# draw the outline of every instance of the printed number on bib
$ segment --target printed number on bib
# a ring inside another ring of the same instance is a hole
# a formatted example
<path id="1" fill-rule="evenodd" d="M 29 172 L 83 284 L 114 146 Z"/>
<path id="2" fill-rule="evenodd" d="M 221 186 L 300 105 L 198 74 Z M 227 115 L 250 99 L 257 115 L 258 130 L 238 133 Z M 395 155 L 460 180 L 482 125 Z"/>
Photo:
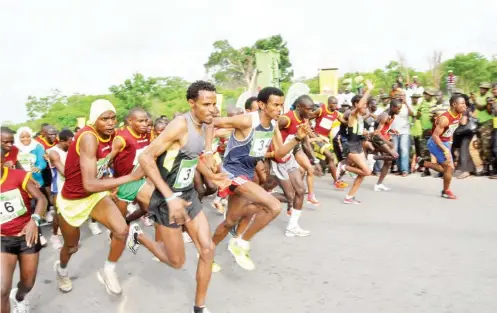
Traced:
<path id="1" fill-rule="evenodd" d="M 271 141 L 273 136 L 273 132 L 271 131 L 272 132 L 255 131 L 253 137 L 252 144 L 249 155 L 253 157 L 264 157 L 265 154 L 271 143 Z"/>
<path id="2" fill-rule="evenodd" d="M 18 189 L 17 189 L 1 193 L 0 196 L 0 225 L 11 221 L 18 217 L 23 215 L 27 212 L 27 208 L 24 204 L 21 193 Z"/>
<path id="3" fill-rule="evenodd" d="M 332 120 L 326 118 L 322 118 L 321 122 L 320 122 L 319 126 L 325 129 L 330 130 L 332 128 L 333 122 Z"/>
<path id="4" fill-rule="evenodd" d="M 35 162 L 36 164 L 36 155 L 29 153 L 25 153 L 19 152 L 18 156 L 18 160 L 23 169 L 24 170 L 28 172 L 32 171 L 32 167 L 33 169 Z"/>
<path id="5" fill-rule="evenodd" d="M 458 124 L 453 124 L 449 126 L 449 127 L 446 131 L 442 136 L 443 137 L 452 137 L 453 134 L 458 127 L 460 125 L 457 123 Z"/>
<path id="6" fill-rule="evenodd" d="M 198 163 L 198 158 L 191 160 L 185 160 L 187 159 L 182 160 L 178 171 L 175 182 L 173 186 L 176 189 L 180 189 L 188 187 L 192 185 L 195 173 L 195 170 Z"/>

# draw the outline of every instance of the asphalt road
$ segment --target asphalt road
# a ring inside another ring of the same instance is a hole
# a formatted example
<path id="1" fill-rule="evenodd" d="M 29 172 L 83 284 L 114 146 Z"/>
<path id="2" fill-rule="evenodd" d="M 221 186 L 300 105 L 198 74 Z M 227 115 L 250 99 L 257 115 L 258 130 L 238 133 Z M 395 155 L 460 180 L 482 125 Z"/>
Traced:
<path id="1" fill-rule="evenodd" d="M 226 249 L 227 240 L 217 248 L 216 260 L 223 265 L 223 272 L 213 274 L 207 304 L 212 313 L 280 312 L 399 313 L 423 312 L 436 313 L 496 313 L 497 309 L 497 182 L 482 178 L 454 181 L 452 190 L 461 198 L 456 201 L 439 198 L 441 180 L 437 178 L 422 178 L 417 175 L 405 178 L 388 176 L 385 183 L 394 188 L 388 192 L 374 192 L 372 188 L 375 178 L 368 178 L 356 197 L 364 202 L 355 206 L 342 204 L 344 192 L 333 190 L 329 178 L 318 179 L 315 192 L 322 203 L 316 210 L 307 205 L 300 222 L 301 226 L 312 231 L 312 236 L 305 238 L 286 238 L 284 234 L 287 218 L 283 213 L 276 221 L 254 239 L 252 246 L 252 256 L 257 268 L 250 273 L 238 267 Z M 196 252 L 192 244 L 188 244 L 186 265 L 183 270 L 174 270 L 152 260 L 152 255 L 142 247 L 136 256 L 126 251 L 117 267 L 124 292 L 120 298 L 109 297 L 96 277 L 96 270 L 103 265 L 108 251 L 105 235 L 91 236 L 85 225 L 81 249 L 73 258 L 69 266 L 74 288 L 70 294 L 62 294 L 57 290 L 52 264 L 59 254 L 50 247 L 42 250 L 38 277 L 35 287 L 29 296 L 32 312 L 55 313 L 92 313 L 109 312 L 128 313 L 191 312 L 195 287 Z M 205 207 L 213 230 L 221 220 L 206 203 Z"/>

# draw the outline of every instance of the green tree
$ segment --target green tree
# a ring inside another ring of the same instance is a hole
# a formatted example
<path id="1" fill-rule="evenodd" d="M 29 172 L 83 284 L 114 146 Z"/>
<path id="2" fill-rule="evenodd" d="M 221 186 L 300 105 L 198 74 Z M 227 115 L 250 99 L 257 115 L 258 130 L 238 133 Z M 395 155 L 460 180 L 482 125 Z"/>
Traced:
<path id="1" fill-rule="evenodd" d="M 213 46 L 214 50 L 209 57 L 208 61 L 204 65 L 206 71 L 212 75 L 216 84 L 227 88 L 248 87 L 256 69 L 255 54 L 257 50 L 276 50 L 280 52 L 280 63 L 279 65 L 283 81 L 290 82 L 293 76 L 293 72 L 291 66 L 287 44 L 280 35 L 275 35 L 270 37 L 257 40 L 251 47 L 242 47 L 238 49 L 234 48 L 227 40 L 222 40 L 214 42 Z"/>
<path id="2" fill-rule="evenodd" d="M 494 56 L 490 61 L 481 54 L 476 52 L 472 52 L 467 54 L 458 54 L 453 58 L 443 62 L 442 66 L 444 73 L 451 69 L 458 78 L 457 86 L 467 92 L 478 90 L 478 85 L 482 82 L 490 82 L 493 80 L 497 79 L 497 61 Z M 442 80 L 442 88 L 446 89 L 446 74 L 445 73 Z"/>
<path id="3" fill-rule="evenodd" d="M 120 100 L 125 109 L 129 110 L 135 107 L 140 107 L 148 110 L 152 104 L 152 101 L 157 92 L 157 80 L 153 78 L 145 78 L 141 73 L 135 73 L 131 79 L 126 79 L 121 85 L 112 85 L 109 89 L 116 98 Z"/>
<path id="4" fill-rule="evenodd" d="M 25 105 L 26 107 L 28 117 L 32 120 L 45 116 L 49 111 L 54 104 L 58 102 L 62 102 L 66 101 L 66 97 L 61 95 L 59 90 L 54 89 L 50 95 L 43 97 L 28 96 L 28 100 Z"/>

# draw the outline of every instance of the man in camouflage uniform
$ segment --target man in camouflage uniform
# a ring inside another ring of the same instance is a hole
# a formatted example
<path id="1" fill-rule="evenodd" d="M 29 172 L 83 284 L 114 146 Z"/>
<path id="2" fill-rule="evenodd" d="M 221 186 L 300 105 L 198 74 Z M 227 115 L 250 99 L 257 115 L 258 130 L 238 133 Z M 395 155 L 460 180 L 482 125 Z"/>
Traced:
<path id="1" fill-rule="evenodd" d="M 493 114 L 492 110 L 493 100 L 489 91 L 491 87 L 490 83 L 485 82 L 480 84 L 480 91 L 478 95 L 472 93 L 472 101 L 474 102 L 476 109 L 476 115 L 479 121 L 478 138 L 478 143 L 480 155 L 483 162 L 483 171 L 476 174 L 480 176 L 489 174 L 489 168 L 492 158 L 492 142 L 493 120 Z"/>
<path id="2" fill-rule="evenodd" d="M 497 83 L 495 83 L 494 82 L 492 91 L 493 103 L 493 109 L 492 107 L 493 115 L 493 121 L 492 142 L 493 161 L 492 163 L 493 171 L 493 175 L 489 178 L 493 179 L 497 179 Z"/>
<path id="3" fill-rule="evenodd" d="M 422 136 L 420 141 L 421 157 L 428 159 L 430 158 L 430 152 L 428 151 L 427 144 L 428 139 L 430 138 L 434 120 L 438 113 L 442 113 L 441 110 L 441 105 L 437 105 L 437 98 L 435 98 L 437 91 L 431 88 L 427 88 L 423 94 L 423 102 L 419 105 L 419 109 L 416 116 L 420 119 L 422 128 Z M 430 172 L 426 168 L 422 175 L 423 176 L 430 176 Z"/>

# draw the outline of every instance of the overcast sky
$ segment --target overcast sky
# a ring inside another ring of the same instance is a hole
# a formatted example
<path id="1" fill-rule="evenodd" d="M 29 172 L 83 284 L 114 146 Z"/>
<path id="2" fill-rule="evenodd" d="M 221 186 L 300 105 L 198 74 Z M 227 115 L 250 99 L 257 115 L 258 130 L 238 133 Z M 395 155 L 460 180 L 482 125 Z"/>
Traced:
<path id="1" fill-rule="evenodd" d="M 61 0 L 19 1 L 0 1 L 0 102 L 2 109 L 0 120 L 20 122 L 26 119 L 24 104 L 29 95 L 42 96 L 57 88 L 65 94 L 80 93 L 107 93 L 109 85 L 118 84 L 135 72 L 140 72 L 147 76 L 180 76 L 188 80 L 205 78 L 204 64 L 212 50 L 214 40 L 228 39 L 234 47 L 252 44 L 255 40 L 279 33 L 287 40 L 296 77 L 316 75 L 319 68 L 338 67 L 343 71 L 369 70 L 383 66 L 390 60 L 397 58 L 397 51 L 402 51 L 410 66 L 425 70 L 428 66 L 427 58 L 434 49 L 443 50 L 445 59 L 461 52 L 478 51 L 488 56 L 497 53 L 497 0 L 419 0 L 415 1 L 365 0 L 249 0 L 157 1 Z"/>

